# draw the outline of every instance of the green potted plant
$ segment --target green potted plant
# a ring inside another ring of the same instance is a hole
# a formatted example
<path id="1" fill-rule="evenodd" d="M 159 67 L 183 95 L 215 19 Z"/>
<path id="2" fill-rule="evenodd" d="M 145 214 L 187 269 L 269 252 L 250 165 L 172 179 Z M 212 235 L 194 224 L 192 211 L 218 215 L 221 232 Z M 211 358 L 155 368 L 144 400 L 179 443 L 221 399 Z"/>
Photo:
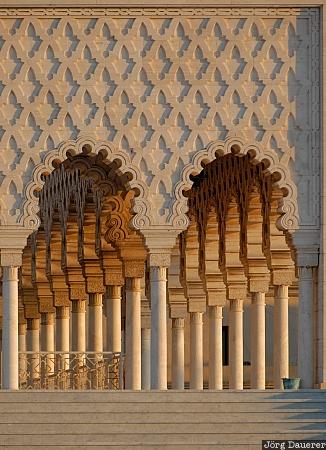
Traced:
<path id="1" fill-rule="evenodd" d="M 282 378 L 283 384 L 284 389 L 299 389 L 300 385 L 301 378 Z"/>

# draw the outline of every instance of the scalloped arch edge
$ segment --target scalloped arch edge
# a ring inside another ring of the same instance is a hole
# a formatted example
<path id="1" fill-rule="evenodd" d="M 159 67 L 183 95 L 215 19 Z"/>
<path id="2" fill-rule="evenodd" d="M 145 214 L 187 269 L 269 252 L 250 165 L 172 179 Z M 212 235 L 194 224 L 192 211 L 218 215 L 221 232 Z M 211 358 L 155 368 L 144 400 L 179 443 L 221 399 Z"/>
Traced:
<path id="1" fill-rule="evenodd" d="M 217 157 L 229 154 L 235 149 L 238 155 L 243 155 L 250 154 L 252 163 L 257 164 L 263 161 L 268 162 L 266 171 L 271 174 L 278 173 L 279 179 L 273 183 L 287 194 L 280 201 L 279 208 L 281 215 L 277 224 L 280 229 L 291 232 L 299 228 L 299 220 L 297 196 L 297 188 L 291 178 L 289 168 L 280 162 L 274 151 L 264 150 L 256 143 L 247 145 L 242 137 L 230 137 L 224 141 L 215 141 L 208 144 L 206 148 L 197 152 L 193 157 L 191 162 L 184 167 L 181 176 L 181 180 L 176 184 L 175 191 L 175 200 L 169 218 L 171 225 L 179 228 L 186 229 L 189 222 L 186 214 L 188 210 L 187 200 L 183 192 L 190 189 L 193 183 L 190 178 L 193 175 L 198 175 L 203 169 L 204 165 L 214 161 Z"/>
<path id="2" fill-rule="evenodd" d="M 18 224 L 27 229 L 34 230 L 38 228 L 40 224 L 40 220 L 38 214 L 39 211 L 38 200 L 34 192 L 41 190 L 44 184 L 41 175 L 48 174 L 55 170 L 54 164 L 57 160 L 60 164 L 67 159 L 68 153 L 74 156 L 79 154 L 86 153 L 95 155 L 102 153 L 104 157 L 103 162 L 112 162 L 118 159 L 119 163 L 118 174 L 131 173 L 132 179 L 127 183 L 128 189 L 136 189 L 139 194 L 133 201 L 133 211 L 135 215 L 132 219 L 131 224 L 135 229 L 139 229 L 150 226 L 151 220 L 150 202 L 148 200 L 148 187 L 141 179 L 141 175 L 138 168 L 132 163 L 128 154 L 118 150 L 109 142 L 96 140 L 92 137 L 83 135 L 75 140 L 70 140 L 62 142 L 58 147 L 46 153 L 43 161 L 35 166 L 30 180 L 27 184 L 23 192 L 22 212 L 19 218 Z"/>

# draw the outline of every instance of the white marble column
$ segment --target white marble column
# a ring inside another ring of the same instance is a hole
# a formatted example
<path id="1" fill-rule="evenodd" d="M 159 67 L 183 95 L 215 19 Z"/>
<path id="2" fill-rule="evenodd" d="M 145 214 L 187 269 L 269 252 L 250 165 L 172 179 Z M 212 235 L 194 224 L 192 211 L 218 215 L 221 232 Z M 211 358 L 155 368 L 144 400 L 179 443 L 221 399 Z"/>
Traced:
<path id="1" fill-rule="evenodd" d="M 89 351 L 97 353 L 103 353 L 103 330 L 102 323 L 103 301 L 103 297 L 101 293 L 89 293 L 89 326 L 88 330 L 89 342 Z"/>
<path id="2" fill-rule="evenodd" d="M 141 328 L 141 346 L 142 350 L 141 361 L 141 370 L 142 386 L 142 390 L 150 390 L 150 383 L 151 377 L 150 379 L 151 360 L 150 362 L 151 355 L 150 351 L 151 345 L 151 328 Z"/>
<path id="3" fill-rule="evenodd" d="M 18 361 L 18 267 L 6 266 L 2 267 L 3 272 L 2 283 L 3 313 L 3 319 L 2 321 L 3 331 L 2 344 L 3 342 L 2 359 L 2 388 L 5 389 L 17 390 L 19 388 Z"/>
<path id="4" fill-rule="evenodd" d="M 151 308 L 151 388 L 163 390 L 167 389 L 167 325 L 166 302 L 166 277 L 167 267 L 150 266 L 150 276 Z"/>
<path id="5" fill-rule="evenodd" d="M 72 302 L 72 313 L 71 317 L 72 321 L 72 343 L 71 348 L 73 352 L 82 353 L 86 352 L 86 300 L 81 300 L 73 299 Z"/>
<path id="6" fill-rule="evenodd" d="M 180 390 L 184 389 L 184 322 L 184 318 L 173 318 L 172 321 L 172 389 L 176 389 Z"/>
<path id="7" fill-rule="evenodd" d="M 121 353 L 121 286 L 117 285 L 116 286 L 112 285 L 107 287 L 107 331 L 108 347 L 108 351 Z"/>
<path id="8" fill-rule="evenodd" d="M 139 390 L 141 389 L 141 278 L 126 278 L 126 389 Z"/>
<path id="9" fill-rule="evenodd" d="M 25 323 L 20 323 L 18 326 L 18 340 L 19 352 L 26 352 L 26 342 L 27 324 Z"/>
<path id="10" fill-rule="evenodd" d="M 252 292 L 252 300 L 250 314 L 250 318 L 251 358 L 251 389 L 265 389 L 265 293 L 259 292 Z"/>
<path id="11" fill-rule="evenodd" d="M 40 348 L 40 318 L 27 318 L 27 333 L 26 337 L 27 345 L 27 351 L 33 353 L 28 355 L 28 368 L 30 379 L 35 379 L 41 377 L 40 368 L 40 354 L 39 356 Z"/>
<path id="12" fill-rule="evenodd" d="M 55 361 L 54 350 L 55 352 L 55 334 L 54 330 L 55 314 L 47 312 L 49 313 L 41 313 L 41 351 L 46 353 L 46 360 L 45 371 L 47 375 L 54 373 Z"/>
<path id="13" fill-rule="evenodd" d="M 229 331 L 230 335 L 229 344 L 230 351 L 229 366 L 229 385 L 230 389 L 243 389 L 243 300 L 239 299 L 230 299 L 230 322 Z"/>
<path id="14" fill-rule="evenodd" d="M 196 389 L 198 390 L 203 389 L 203 312 L 191 312 L 190 315 L 190 389 Z"/>
<path id="15" fill-rule="evenodd" d="M 223 306 L 209 306 L 209 389 L 223 389 L 223 373 L 222 330 L 222 322 L 223 318 L 222 311 Z"/>
<path id="16" fill-rule="evenodd" d="M 26 381 L 27 369 L 27 355 L 23 353 L 27 352 L 26 351 L 26 339 L 27 327 L 27 323 L 19 323 L 18 326 L 18 337 L 19 359 L 19 369 L 21 381 Z"/>
<path id="17" fill-rule="evenodd" d="M 51 353 L 49 352 L 54 352 L 55 347 L 54 336 L 54 313 L 42 313 L 41 316 L 41 351 L 44 352 Z"/>
<path id="18" fill-rule="evenodd" d="M 298 317 L 298 375 L 301 379 L 301 388 L 310 389 L 314 387 L 314 351 L 313 347 L 314 331 L 313 304 L 313 268 L 309 266 L 305 267 L 299 267 L 299 294 Z"/>
<path id="19" fill-rule="evenodd" d="M 283 388 L 282 378 L 287 378 L 289 375 L 289 347 L 288 324 L 288 286 L 281 285 L 275 287 L 274 314 L 274 388 L 279 389 Z"/>
<path id="20" fill-rule="evenodd" d="M 60 369 L 65 370 L 69 369 L 69 356 L 70 342 L 69 335 L 70 313 L 70 307 L 66 306 L 60 306 L 56 308 L 56 351 L 63 354 L 58 358 L 57 362 Z"/>

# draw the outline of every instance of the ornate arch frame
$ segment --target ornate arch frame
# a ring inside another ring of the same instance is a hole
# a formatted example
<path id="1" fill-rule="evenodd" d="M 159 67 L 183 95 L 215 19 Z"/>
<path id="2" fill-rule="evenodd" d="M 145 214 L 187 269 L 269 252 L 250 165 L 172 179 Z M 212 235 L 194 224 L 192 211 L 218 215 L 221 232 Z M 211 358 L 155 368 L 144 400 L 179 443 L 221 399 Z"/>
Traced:
<path id="1" fill-rule="evenodd" d="M 190 177 L 198 174 L 203 170 L 204 166 L 219 157 L 232 153 L 242 156 L 250 154 L 252 164 L 264 163 L 266 168 L 266 172 L 277 175 L 277 179 L 273 184 L 283 191 L 284 195 L 279 204 L 279 211 L 281 215 L 277 224 L 280 229 L 284 231 L 292 232 L 299 228 L 299 218 L 296 186 L 292 180 L 290 172 L 288 167 L 281 163 L 275 153 L 261 148 L 258 143 L 251 144 L 247 144 L 243 138 L 239 137 L 230 137 L 224 141 L 216 141 L 212 142 L 204 149 L 196 153 L 189 164 L 184 167 L 181 175 L 181 179 L 177 184 L 175 188 L 175 196 L 176 200 L 171 211 L 170 219 L 175 227 L 186 228 L 189 221 L 186 214 L 188 210 L 187 200 L 183 192 L 189 190 L 193 184 Z"/>
<path id="2" fill-rule="evenodd" d="M 149 226 L 151 222 L 150 209 L 150 203 L 148 200 L 148 189 L 145 183 L 141 179 L 141 175 L 139 170 L 131 161 L 128 154 L 118 150 L 110 143 L 105 141 L 98 141 L 92 137 L 84 135 L 75 140 L 69 140 L 62 143 L 55 149 L 48 152 L 42 162 L 35 166 L 32 175 L 32 179 L 27 183 L 23 194 L 22 213 L 19 219 L 19 224 L 26 229 L 35 230 L 40 226 L 38 199 L 34 192 L 40 191 L 44 184 L 43 175 L 48 175 L 55 169 L 55 165 L 64 162 L 70 155 L 75 156 L 79 154 L 102 155 L 103 159 L 101 163 L 110 164 L 115 161 L 118 163 L 117 175 L 130 174 L 126 185 L 128 189 L 135 189 L 138 194 L 134 199 L 132 210 L 134 215 L 130 224 L 136 229 L 140 229 Z"/>

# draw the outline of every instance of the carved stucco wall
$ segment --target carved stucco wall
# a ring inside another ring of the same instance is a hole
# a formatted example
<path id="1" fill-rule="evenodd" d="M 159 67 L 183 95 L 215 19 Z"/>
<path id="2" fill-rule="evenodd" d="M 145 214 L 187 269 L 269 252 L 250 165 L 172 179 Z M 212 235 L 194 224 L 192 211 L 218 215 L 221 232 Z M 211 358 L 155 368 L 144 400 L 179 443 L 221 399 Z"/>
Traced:
<path id="1" fill-rule="evenodd" d="M 319 225 L 319 162 L 320 154 L 319 117 L 319 11 L 315 8 L 227 8 L 184 9 L 50 8 L 20 9 L 0 8 L 0 176 L 1 226 L 18 223 L 24 198 L 24 188 L 31 179 L 35 166 L 44 160 L 47 154 L 67 140 L 86 134 L 95 140 L 109 141 L 115 149 L 127 153 L 134 166 L 138 167 L 143 183 L 148 186 L 148 196 L 152 205 L 155 223 L 165 224 L 174 201 L 174 190 L 186 165 L 212 141 L 222 141 L 231 136 L 241 135 L 244 142 L 252 144 L 256 143 L 284 167 L 289 169 L 298 189 L 301 228 L 317 229 Z"/>

